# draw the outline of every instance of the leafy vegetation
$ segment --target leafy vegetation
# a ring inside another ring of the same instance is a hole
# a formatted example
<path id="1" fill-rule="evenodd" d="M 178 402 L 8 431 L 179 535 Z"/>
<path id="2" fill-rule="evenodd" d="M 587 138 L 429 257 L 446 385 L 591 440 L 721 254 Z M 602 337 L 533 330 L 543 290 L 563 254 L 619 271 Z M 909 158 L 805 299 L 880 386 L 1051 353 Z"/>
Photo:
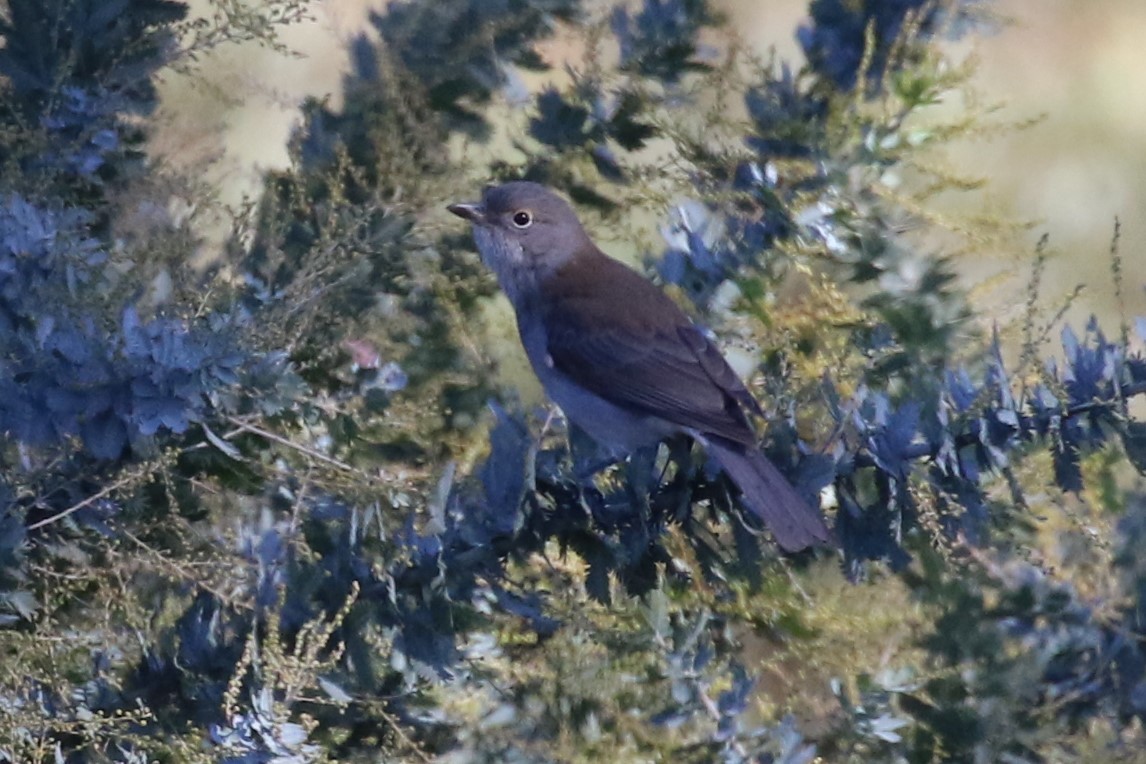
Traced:
<path id="1" fill-rule="evenodd" d="M 771 61 L 744 47 L 706 0 L 645 0 L 606 8 L 570 0 L 396 0 L 371 17 L 372 33 L 354 39 L 342 106 L 303 104 L 288 169 L 274 172 L 205 267 L 191 267 L 211 194 L 147 153 L 157 76 L 193 67 L 217 45 L 250 40 L 281 49 L 277 30 L 306 16 L 305 2 L 217 3 L 203 19 L 171 0 L 11 0 L 0 13 L 0 120 L 0 762 L 130 762 L 511 761 L 994 761 L 1131 760 L 1140 754 L 1146 708 L 1144 430 L 1131 404 L 1146 389 L 1145 322 L 1077 331 L 1040 318 L 1042 254 L 1035 254 L 1023 326 L 1000 333 L 958 287 L 958 263 L 929 244 L 937 231 L 973 246 L 982 230 L 946 224 L 927 204 L 936 193 L 976 184 L 932 169 L 949 140 L 978 130 L 983 113 L 941 123 L 930 108 L 967 84 L 970 71 L 945 60 L 936 40 L 990 23 L 985 2 L 811 2 L 809 24 L 798 32 L 809 63 Z M 520 407 L 482 348 L 491 286 L 463 230 L 443 227 L 434 213 L 467 186 L 509 176 L 541 180 L 566 192 L 600 231 L 641 243 L 650 273 L 729 341 L 771 414 L 765 446 L 802 492 L 828 506 L 840 547 L 783 558 L 710 470 L 666 465 L 646 523 L 616 468 L 582 479 L 593 451 Z M 553 65 L 543 46 L 558 30 L 583 52 L 534 93 L 519 74 Z M 636 210 L 664 216 L 656 246 L 638 231 Z M 1116 241 L 1110 273 L 1122 274 Z"/>

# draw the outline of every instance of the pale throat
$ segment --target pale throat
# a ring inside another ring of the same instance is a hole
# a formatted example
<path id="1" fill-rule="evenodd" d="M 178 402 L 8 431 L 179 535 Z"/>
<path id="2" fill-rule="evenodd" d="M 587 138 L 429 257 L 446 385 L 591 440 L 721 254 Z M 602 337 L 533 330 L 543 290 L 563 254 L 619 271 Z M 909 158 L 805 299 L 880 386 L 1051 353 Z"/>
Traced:
<path id="1" fill-rule="evenodd" d="M 539 275 L 535 265 L 525 253 L 521 243 L 500 233 L 483 226 L 474 226 L 475 242 L 482 257 L 484 264 L 494 272 L 500 287 L 518 314 L 530 302 L 536 300 L 539 289 Z"/>

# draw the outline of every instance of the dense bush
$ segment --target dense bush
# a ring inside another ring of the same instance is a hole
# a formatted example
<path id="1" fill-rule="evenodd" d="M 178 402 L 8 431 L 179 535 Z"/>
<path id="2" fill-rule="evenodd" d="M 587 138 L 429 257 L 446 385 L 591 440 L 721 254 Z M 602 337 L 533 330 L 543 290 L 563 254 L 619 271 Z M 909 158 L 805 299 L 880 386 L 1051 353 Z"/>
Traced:
<path id="1" fill-rule="evenodd" d="M 607 7 L 570 0 L 396 0 L 371 17 L 372 31 L 353 40 L 343 108 L 304 103 L 287 169 L 268 174 L 256 202 L 201 270 L 189 265 L 204 242 L 194 233 L 210 194 L 146 152 L 158 75 L 190 70 L 217 45 L 252 40 L 277 47 L 276 29 L 306 16 L 304 3 L 217 4 L 200 20 L 171 0 L 11 0 L 0 14 L 3 108 L 0 246 L 0 761 L 181 761 L 274 762 L 411 760 L 564 761 L 1034 761 L 1134 757 L 1145 712 L 1146 507 L 1134 468 L 1146 470 L 1145 427 L 1130 414 L 1146 374 L 1127 320 L 1112 341 L 1093 321 L 1081 333 L 1040 318 L 1042 254 L 1035 254 L 1023 325 L 1001 334 L 957 287 L 957 264 L 929 246 L 929 198 L 960 180 L 925 171 L 952 138 L 976 129 L 977 113 L 943 124 L 929 111 L 970 76 L 944 58 L 937 39 L 989 23 L 985 2 L 814 2 L 799 36 L 809 63 L 767 62 L 735 42 L 725 20 L 706 0 L 647 0 Z M 639 243 L 651 273 L 747 356 L 750 382 L 769 407 L 766 448 L 801 490 L 828 506 L 840 547 L 783 558 L 709 470 L 671 472 L 650 498 L 648 527 L 616 469 L 579 481 L 592 450 L 522 408 L 483 350 L 492 285 L 461 226 L 442 226 L 441 206 L 494 177 L 539 179 L 569 194 L 604 241 Z M 584 43 L 582 56 L 538 92 L 526 91 L 520 71 L 546 69 L 540 45 L 557 31 Z M 639 208 L 665 216 L 662 245 L 650 245 L 631 224 Z"/>

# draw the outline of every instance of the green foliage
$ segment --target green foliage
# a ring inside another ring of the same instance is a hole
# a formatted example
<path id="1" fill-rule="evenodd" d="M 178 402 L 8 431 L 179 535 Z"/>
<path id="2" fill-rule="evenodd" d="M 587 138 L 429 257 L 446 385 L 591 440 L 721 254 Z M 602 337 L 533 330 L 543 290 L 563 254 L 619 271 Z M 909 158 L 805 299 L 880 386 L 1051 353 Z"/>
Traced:
<path id="1" fill-rule="evenodd" d="M 645 0 L 599 12 L 570 0 L 395 1 L 371 17 L 374 35 L 355 38 L 340 109 L 314 100 L 303 105 L 288 167 L 271 173 L 208 268 L 191 270 L 195 223 L 163 212 L 180 182 L 145 154 L 157 77 L 231 41 L 282 47 L 275 30 L 306 17 L 305 3 L 219 4 L 199 19 L 175 1 L 10 3 L 1 16 L 0 254 L 0 762 L 292 762 L 456 759 L 494 761 L 1037 761 L 1134 756 L 1146 707 L 1144 512 L 1139 479 L 1141 434 L 1126 401 L 1146 391 L 1146 363 L 1129 351 L 1129 322 L 1112 341 L 1095 325 L 1062 333 L 1061 361 L 1041 363 L 1048 328 L 1035 327 L 1039 271 L 1032 280 L 1020 371 L 1008 370 L 1000 337 L 984 344 L 968 326 L 974 308 L 956 286 L 957 261 L 921 247 L 911 229 L 982 235 L 942 219 L 927 206 L 940 190 L 975 190 L 975 182 L 935 170 L 950 139 L 979 130 L 980 113 L 935 123 L 930 110 L 971 77 L 942 58 L 935 35 L 974 18 L 979 3 L 811 3 L 804 67 L 767 61 L 733 43 L 713 3 L 689 0 Z M 659 280 L 750 351 L 751 382 L 776 412 L 766 445 L 802 491 L 832 497 L 841 549 L 780 558 L 714 475 L 668 463 L 643 516 L 616 469 L 580 479 L 596 455 L 520 412 L 493 372 L 483 320 L 493 290 L 462 231 L 435 223 L 441 207 L 492 178 L 527 176 L 561 187 L 616 239 L 630 237 L 636 209 L 671 210 L 661 245 L 643 244 Z M 582 51 L 555 80 L 529 94 L 517 70 L 543 68 L 539 44 L 558 30 Z M 120 236 L 138 198 L 153 202 L 144 230 Z"/>

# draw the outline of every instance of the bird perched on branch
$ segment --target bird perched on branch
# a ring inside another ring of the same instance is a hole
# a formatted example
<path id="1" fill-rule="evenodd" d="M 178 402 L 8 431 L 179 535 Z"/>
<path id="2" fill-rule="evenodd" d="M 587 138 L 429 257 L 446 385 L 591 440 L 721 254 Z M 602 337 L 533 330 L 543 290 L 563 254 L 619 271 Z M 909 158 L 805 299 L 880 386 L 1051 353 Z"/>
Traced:
<path id="1" fill-rule="evenodd" d="M 480 202 L 451 204 L 449 211 L 471 222 L 477 248 L 515 310 L 519 334 L 530 363 L 549 397 L 560 406 L 568 419 L 613 453 L 622 456 L 683 432 L 700 442 L 741 490 L 743 504 L 763 522 L 784 550 L 794 551 L 829 542 L 830 535 L 820 515 L 795 490 L 758 447 L 747 413 L 761 414 L 760 407 L 714 345 L 661 290 L 633 270 L 604 254 L 592 241 L 568 203 L 546 187 L 532 182 L 512 182 L 486 189 Z"/>

